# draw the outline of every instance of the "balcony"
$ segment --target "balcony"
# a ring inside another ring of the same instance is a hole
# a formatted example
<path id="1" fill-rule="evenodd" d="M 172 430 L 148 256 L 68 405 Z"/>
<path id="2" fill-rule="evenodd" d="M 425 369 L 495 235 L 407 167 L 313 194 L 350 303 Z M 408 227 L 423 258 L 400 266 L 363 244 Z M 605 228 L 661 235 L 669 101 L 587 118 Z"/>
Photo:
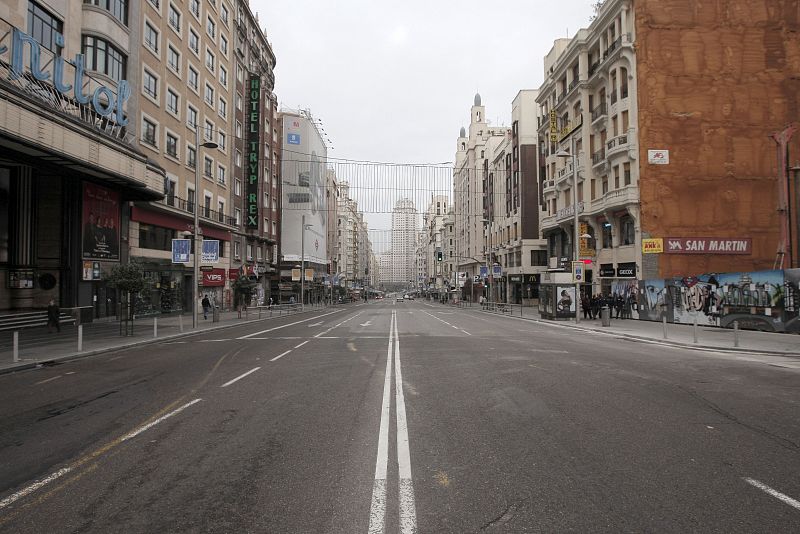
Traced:
<path id="1" fill-rule="evenodd" d="M 615 154 L 623 151 L 628 148 L 628 134 L 624 134 L 613 138 L 608 141 L 606 145 L 607 151 L 607 157 L 610 157 Z"/>
<path id="2" fill-rule="evenodd" d="M 595 107 L 591 112 L 592 120 L 592 124 L 594 124 L 607 116 L 608 110 L 607 104 L 604 102 Z"/>
<path id="3" fill-rule="evenodd" d="M 192 201 L 187 200 L 174 196 L 167 195 L 164 199 L 158 202 L 186 214 L 193 214 L 195 205 Z M 201 218 L 231 226 L 237 226 L 235 217 L 225 215 L 224 213 L 204 207 L 201 207 L 199 215 Z"/>
<path id="4" fill-rule="evenodd" d="M 606 161 L 605 158 L 605 148 L 601 148 L 601 149 L 597 151 L 592 154 L 592 163 L 593 167 L 597 166 Z"/>
<path id="5" fill-rule="evenodd" d="M 626 207 L 632 204 L 638 204 L 639 200 L 639 193 L 638 186 L 634 185 L 630 185 L 621 188 L 609 191 L 597 199 L 592 202 L 591 211 L 597 213 Z"/>

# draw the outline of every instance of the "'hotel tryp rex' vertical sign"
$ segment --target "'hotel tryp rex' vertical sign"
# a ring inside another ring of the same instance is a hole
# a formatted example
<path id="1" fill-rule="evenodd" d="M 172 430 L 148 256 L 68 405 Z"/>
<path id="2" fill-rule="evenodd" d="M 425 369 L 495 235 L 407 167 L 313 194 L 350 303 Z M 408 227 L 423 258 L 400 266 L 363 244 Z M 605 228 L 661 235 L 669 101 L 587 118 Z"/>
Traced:
<path id="1" fill-rule="evenodd" d="M 260 100 L 261 92 L 260 77 L 252 74 L 249 79 L 248 92 L 248 110 L 247 167 L 246 200 L 245 204 L 246 210 L 246 228 L 258 230 L 259 226 L 258 219 L 259 173 L 260 164 L 259 160 L 260 148 Z"/>
<path id="2" fill-rule="evenodd" d="M 51 85 L 57 93 L 65 97 L 72 91 L 74 102 L 86 106 L 90 104 L 94 111 L 119 126 L 127 126 L 128 120 L 124 114 L 124 105 L 131 95 L 131 89 L 127 81 L 120 80 L 115 93 L 111 88 L 95 83 L 96 87 L 91 94 L 84 94 L 84 89 L 87 85 L 86 66 L 84 54 L 76 54 L 73 62 L 66 61 L 60 54 L 53 55 L 52 62 L 49 57 L 52 53 L 46 48 L 43 55 L 40 43 L 31 36 L 16 28 L 12 28 L 10 56 L 10 80 L 16 80 L 22 77 L 29 79 L 31 75 L 34 80 Z M 64 36 L 56 32 L 55 41 L 59 47 L 64 48 Z M 25 67 L 25 44 L 28 45 L 28 74 Z M 10 50 L 6 45 L 0 45 L 0 57 Z M 74 70 L 74 77 L 65 76 L 65 71 Z M 42 69 L 42 62 L 45 68 L 52 64 L 52 73 Z M 65 77 L 70 78 L 72 82 L 65 81 Z"/>

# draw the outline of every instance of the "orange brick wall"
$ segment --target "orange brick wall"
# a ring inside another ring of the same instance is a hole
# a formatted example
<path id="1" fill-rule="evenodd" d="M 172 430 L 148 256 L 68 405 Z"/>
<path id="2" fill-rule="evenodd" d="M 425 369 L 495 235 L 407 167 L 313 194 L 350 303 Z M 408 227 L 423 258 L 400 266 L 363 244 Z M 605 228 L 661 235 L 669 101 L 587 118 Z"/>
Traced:
<path id="1" fill-rule="evenodd" d="M 800 40 L 797 35 L 800 4 L 795 0 L 635 0 L 637 74 L 639 118 L 639 152 L 642 235 L 648 237 L 752 237 L 753 253 L 749 256 L 709 255 L 658 255 L 657 262 L 658 277 L 709 272 L 762 270 L 772 268 L 779 240 L 777 173 L 777 148 L 769 135 L 800 119 Z M 670 153 L 670 165 L 648 165 L 647 149 L 667 149 Z M 793 142 L 791 161 L 796 160 L 799 132 Z"/>

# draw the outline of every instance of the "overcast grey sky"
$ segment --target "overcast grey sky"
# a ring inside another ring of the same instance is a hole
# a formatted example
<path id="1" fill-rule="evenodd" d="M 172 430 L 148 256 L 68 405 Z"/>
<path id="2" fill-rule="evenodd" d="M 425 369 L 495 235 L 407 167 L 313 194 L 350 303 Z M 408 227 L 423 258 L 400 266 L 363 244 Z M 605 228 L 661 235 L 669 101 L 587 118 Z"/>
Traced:
<path id="1" fill-rule="evenodd" d="M 387 162 L 422 163 L 453 161 L 459 128 L 468 125 L 474 94 L 480 91 L 488 119 L 497 125 L 510 125 L 511 101 L 520 89 L 538 88 L 543 79 L 543 60 L 556 38 L 574 35 L 579 28 L 589 26 L 593 0 L 562 0 L 555 2 L 536 0 L 504 0 L 496 2 L 441 0 L 390 2 L 359 0 L 296 0 L 292 2 L 253 0 L 249 1 L 267 35 L 277 57 L 276 90 L 280 103 L 291 108 L 309 108 L 322 122 L 335 150 L 329 151 L 331 157 Z M 388 228 L 385 217 L 370 216 L 370 228 Z M 363 210 L 367 213 L 386 210 L 371 208 L 364 199 Z"/>

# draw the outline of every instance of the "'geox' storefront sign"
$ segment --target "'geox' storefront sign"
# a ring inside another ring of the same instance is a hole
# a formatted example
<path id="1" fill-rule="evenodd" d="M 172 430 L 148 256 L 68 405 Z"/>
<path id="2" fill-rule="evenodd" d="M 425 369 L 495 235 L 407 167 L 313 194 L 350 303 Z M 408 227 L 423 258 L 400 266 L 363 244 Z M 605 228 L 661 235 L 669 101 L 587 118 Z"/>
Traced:
<path id="1" fill-rule="evenodd" d="M 131 95 L 131 89 L 127 81 L 121 79 L 116 90 L 104 85 L 87 74 L 84 54 L 76 54 L 73 63 L 41 46 L 34 38 L 0 20 L 0 35 L 6 34 L 0 45 L 0 72 L 4 80 L 33 98 L 64 114 L 71 116 L 89 124 L 115 137 L 122 138 L 125 134 L 123 128 L 129 122 L 124 112 L 125 104 Z M 64 47 L 63 35 L 55 33 L 55 41 L 60 49 Z"/>
<path id="2" fill-rule="evenodd" d="M 252 74 L 249 79 L 248 90 L 248 116 L 247 120 L 248 128 L 247 168 L 246 199 L 245 205 L 246 209 L 246 228 L 258 230 L 259 226 L 258 219 L 259 168 L 260 140 L 260 98 L 261 94 L 260 85 L 260 77 Z"/>

